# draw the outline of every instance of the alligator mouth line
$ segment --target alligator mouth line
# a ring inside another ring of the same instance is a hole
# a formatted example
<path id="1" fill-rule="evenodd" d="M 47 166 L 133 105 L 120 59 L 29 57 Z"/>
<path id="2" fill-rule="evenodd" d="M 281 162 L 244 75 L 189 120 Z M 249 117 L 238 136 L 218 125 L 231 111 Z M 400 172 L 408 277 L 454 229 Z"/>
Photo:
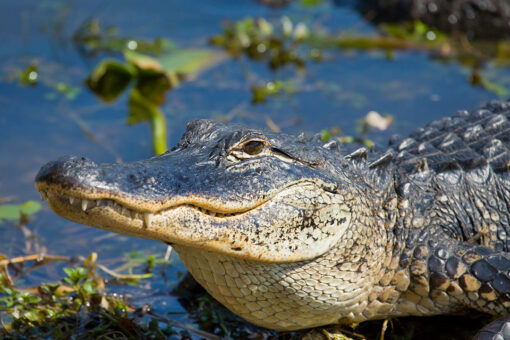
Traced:
<path id="1" fill-rule="evenodd" d="M 98 193 L 94 193 L 87 198 L 80 197 L 71 193 L 67 190 L 49 186 L 36 184 L 36 188 L 39 190 L 42 200 L 48 201 L 50 206 L 55 204 L 61 207 L 59 215 L 70 218 L 63 215 L 82 213 L 89 214 L 89 212 L 99 218 L 108 213 L 97 211 L 90 211 L 94 208 L 108 209 L 110 213 L 113 212 L 121 217 L 127 218 L 132 221 L 141 220 L 146 228 L 150 228 L 154 215 L 165 215 L 173 210 L 180 208 L 186 208 L 195 210 L 210 218 L 226 219 L 242 215 L 258 209 L 264 205 L 274 197 L 280 193 L 289 189 L 294 186 L 310 182 L 307 178 L 306 180 L 300 180 L 290 183 L 250 206 L 246 206 L 238 209 L 226 206 L 215 206 L 204 200 L 188 199 L 184 197 L 174 204 L 161 207 L 159 210 L 139 209 L 134 208 L 132 204 L 123 203 L 114 197 L 107 197 L 107 193 L 103 195 Z M 85 223 L 82 216 L 80 223 Z"/>
<path id="2" fill-rule="evenodd" d="M 155 214 L 162 214 L 173 209 L 184 207 L 192 208 L 208 216 L 218 218 L 225 218 L 240 215 L 258 207 L 256 206 L 246 210 L 238 211 L 229 213 L 213 211 L 190 203 L 183 203 L 160 210 L 156 212 L 143 212 L 129 207 L 115 200 L 106 198 L 94 199 L 87 199 L 59 192 L 58 190 L 40 190 L 41 199 L 46 201 L 59 200 L 74 209 L 81 209 L 81 211 L 86 212 L 94 208 L 99 207 L 109 208 L 118 214 L 133 220 L 138 219 L 142 219 L 144 222 L 146 227 L 150 227 L 152 219 Z"/>

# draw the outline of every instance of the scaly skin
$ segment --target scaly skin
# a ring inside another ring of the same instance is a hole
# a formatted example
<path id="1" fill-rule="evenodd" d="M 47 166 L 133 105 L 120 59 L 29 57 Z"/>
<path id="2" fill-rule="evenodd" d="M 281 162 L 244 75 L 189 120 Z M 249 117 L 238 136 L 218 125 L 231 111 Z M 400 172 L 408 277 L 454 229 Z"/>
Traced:
<path id="1" fill-rule="evenodd" d="M 36 186 L 55 213 L 71 220 L 120 233 L 158 240 L 172 245 L 197 281 L 230 310 L 255 324 L 278 330 L 294 330 L 324 325 L 410 315 L 432 315 L 477 310 L 496 315 L 507 315 L 510 310 L 510 212 L 510 105 L 493 103 L 469 113 L 461 111 L 451 118 L 432 123 L 405 139 L 393 138 L 388 149 L 380 153 L 308 139 L 207 121 L 193 121 L 178 145 L 166 154 L 132 164 L 98 165 L 86 159 L 65 157 L 44 166 L 36 177 Z"/>

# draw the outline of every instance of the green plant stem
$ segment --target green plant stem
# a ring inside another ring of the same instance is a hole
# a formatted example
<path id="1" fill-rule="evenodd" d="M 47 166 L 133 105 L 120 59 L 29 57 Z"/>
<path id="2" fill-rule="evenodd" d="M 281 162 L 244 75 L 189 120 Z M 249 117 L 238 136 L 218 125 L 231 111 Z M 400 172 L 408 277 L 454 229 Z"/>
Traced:
<path id="1" fill-rule="evenodd" d="M 166 120 L 164 116 L 161 111 L 157 107 L 153 107 L 153 114 L 151 114 L 151 123 L 153 146 L 155 154 L 161 154 L 167 151 L 167 141 L 166 124 Z"/>

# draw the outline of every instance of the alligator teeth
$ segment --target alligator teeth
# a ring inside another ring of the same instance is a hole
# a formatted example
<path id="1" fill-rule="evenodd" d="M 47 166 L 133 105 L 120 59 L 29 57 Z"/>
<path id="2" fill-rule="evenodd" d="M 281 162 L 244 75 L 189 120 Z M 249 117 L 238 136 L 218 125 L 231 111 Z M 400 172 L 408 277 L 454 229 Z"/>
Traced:
<path id="1" fill-rule="evenodd" d="M 81 207 L 83 211 L 86 211 L 88 206 L 89 201 L 85 199 L 83 199 L 81 203 Z"/>
<path id="2" fill-rule="evenodd" d="M 153 213 L 144 213 L 143 215 L 145 223 L 146 228 L 150 228 L 151 223 L 153 215 Z"/>
<path id="3" fill-rule="evenodd" d="M 69 204 L 73 206 L 76 202 L 84 212 L 95 207 L 110 207 L 118 213 L 124 216 L 129 217 L 132 219 L 143 219 L 145 227 L 150 228 L 155 213 L 140 213 L 110 199 L 102 199 L 92 200 L 76 198 L 75 196 L 68 196 Z M 230 213 L 223 213 L 211 211 L 205 208 L 196 206 L 191 204 L 184 204 L 182 206 L 196 209 L 199 211 L 212 217 L 222 218 L 237 215 Z M 47 192 L 41 191 L 40 194 L 42 200 L 47 200 L 48 196 Z M 160 211 L 156 214 L 161 214 L 164 212 Z"/>
<path id="4" fill-rule="evenodd" d="M 47 196 L 46 192 L 41 191 L 40 193 L 41 199 L 42 200 L 44 201 L 47 200 L 48 196 Z"/>

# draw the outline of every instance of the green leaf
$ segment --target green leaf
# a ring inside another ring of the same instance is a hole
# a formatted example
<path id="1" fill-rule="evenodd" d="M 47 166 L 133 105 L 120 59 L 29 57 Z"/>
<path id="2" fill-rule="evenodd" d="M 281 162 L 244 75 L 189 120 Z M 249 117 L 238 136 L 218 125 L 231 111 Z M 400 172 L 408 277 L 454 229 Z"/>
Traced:
<path id="1" fill-rule="evenodd" d="M 171 78 L 176 76 L 177 74 L 190 75 L 195 75 L 200 72 L 217 64 L 224 58 L 224 54 L 208 49 L 186 49 L 184 50 L 177 50 L 154 58 L 132 51 L 125 52 L 125 58 L 142 70 L 150 70 L 164 72 Z"/>
<path id="2" fill-rule="evenodd" d="M 319 132 L 320 138 L 322 142 L 327 142 L 330 138 L 331 140 L 332 136 L 329 130 L 325 129 L 324 129 Z"/>
<path id="3" fill-rule="evenodd" d="M 82 280 L 84 280 L 88 278 L 88 273 L 86 269 L 82 267 L 72 268 L 67 267 L 62 269 L 64 270 L 64 271 L 68 277 L 63 279 L 65 282 L 70 283 L 76 284 L 80 282 Z"/>
<path id="4" fill-rule="evenodd" d="M 88 294 L 93 294 L 97 292 L 97 291 L 94 286 L 92 281 L 86 281 L 82 286 L 83 290 Z"/>
<path id="5" fill-rule="evenodd" d="M 136 71 L 128 65 L 125 65 L 113 60 L 107 60 L 100 63 L 93 71 L 89 77 L 85 81 L 86 85 L 100 98 L 106 102 L 110 102 L 114 100 L 124 91 L 131 81 L 136 75 Z"/>
<path id="6" fill-rule="evenodd" d="M 323 4 L 323 0 L 301 0 L 301 4 L 304 6 L 308 7 L 317 6 Z"/>
<path id="7" fill-rule="evenodd" d="M 34 214 L 40 210 L 41 206 L 40 202 L 32 201 L 28 201 L 24 203 L 15 205 L 13 204 L 6 204 L 0 205 L 0 223 L 3 220 L 15 221 L 19 219 L 21 213 L 26 215 L 30 215 Z"/>
<path id="8" fill-rule="evenodd" d="M 28 309 L 23 312 L 23 317 L 27 319 L 28 321 L 33 322 L 38 321 L 39 319 L 39 314 L 37 310 L 35 309 Z"/>
<path id="9" fill-rule="evenodd" d="M 72 100 L 76 98 L 76 97 L 80 92 L 80 88 L 72 86 L 62 82 L 58 82 L 58 83 L 54 85 L 54 89 L 59 93 L 65 96 L 67 99 Z"/>
<path id="10" fill-rule="evenodd" d="M 146 76 L 142 76 L 138 79 L 137 83 L 136 88 L 144 98 L 152 102 L 153 104 L 158 106 L 164 103 L 165 99 L 165 94 L 172 86 L 171 82 L 168 77 L 164 74 L 155 74 L 157 75 Z"/>
<path id="11" fill-rule="evenodd" d="M 223 54 L 210 50 L 203 49 L 201 50 L 182 50 L 162 56 L 158 58 L 162 66 L 165 71 L 172 71 L 185 74 L 195 74 L 220 62 L 223 58 Z"/>

